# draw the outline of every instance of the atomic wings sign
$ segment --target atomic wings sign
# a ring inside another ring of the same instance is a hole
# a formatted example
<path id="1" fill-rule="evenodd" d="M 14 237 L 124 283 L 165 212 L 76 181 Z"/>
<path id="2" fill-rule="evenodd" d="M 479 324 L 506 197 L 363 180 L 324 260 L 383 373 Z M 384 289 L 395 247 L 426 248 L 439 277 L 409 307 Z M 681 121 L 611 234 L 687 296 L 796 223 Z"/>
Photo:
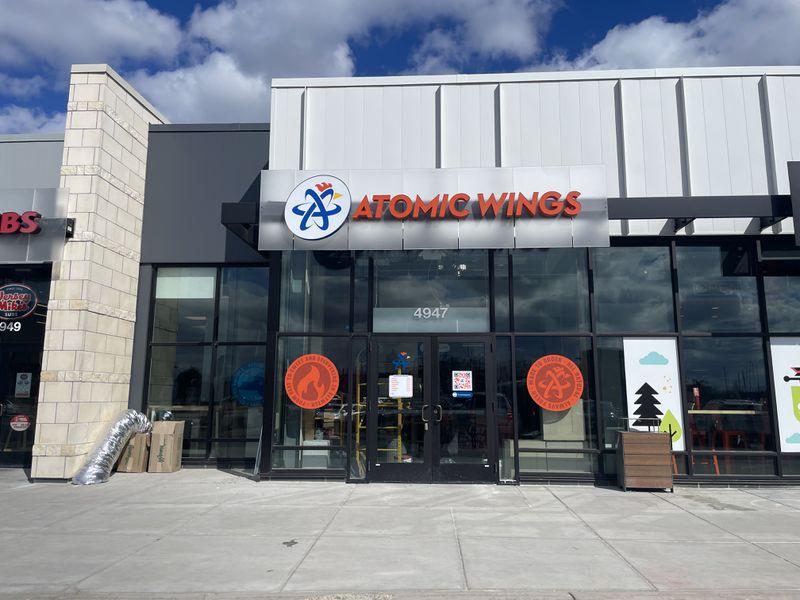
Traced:
<path id="1" fill-rule="evenodd" d="M 389 249 L 574 247 L 608 246 L 609 240 L 604 174 L 602 167 L 565 167 L 549 169 L 516 168 L 498 169 L 424 169 L 385 171 L 345 171 L 318 173 L 303 171 L 263 171 L 259 243 L 260 250 L 313 249 Z"/>

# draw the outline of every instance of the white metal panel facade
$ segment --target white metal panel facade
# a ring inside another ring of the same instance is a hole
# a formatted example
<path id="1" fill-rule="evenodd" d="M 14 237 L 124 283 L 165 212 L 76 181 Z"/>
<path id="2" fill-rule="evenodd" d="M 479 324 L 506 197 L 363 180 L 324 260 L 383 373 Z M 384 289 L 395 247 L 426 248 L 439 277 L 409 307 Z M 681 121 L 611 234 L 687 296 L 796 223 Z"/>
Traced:
<path id="1" fill-rule="evenodd" d="M 800 67 L 746 67 L 738 68 L 642 70 L 624 71 L 281 80 L 272 82 L 270 169 L 373 169 L 604 166 L 609 197 L 707 196 L 789 194 L 786 161 L 800 159 Z M 708 219 L 696 221 L 681 233 L 758 233 L 757 219 Z M 671 233 L 668 220 L 614 224 L 611 231 L 620 235 Z M 790 233 L 791 220 L 785 220 L 768 231 Z"/>

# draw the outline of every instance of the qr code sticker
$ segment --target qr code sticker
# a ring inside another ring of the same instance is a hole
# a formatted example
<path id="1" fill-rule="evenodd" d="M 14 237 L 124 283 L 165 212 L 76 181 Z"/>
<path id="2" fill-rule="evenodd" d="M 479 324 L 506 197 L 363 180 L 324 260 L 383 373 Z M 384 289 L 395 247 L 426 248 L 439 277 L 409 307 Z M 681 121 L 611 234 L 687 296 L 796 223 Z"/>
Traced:
<path id="1" fill-rule="evenodd" d="M 453 391 L 472 391 L 472 371 L 452 371 L 452 387 Z"/>

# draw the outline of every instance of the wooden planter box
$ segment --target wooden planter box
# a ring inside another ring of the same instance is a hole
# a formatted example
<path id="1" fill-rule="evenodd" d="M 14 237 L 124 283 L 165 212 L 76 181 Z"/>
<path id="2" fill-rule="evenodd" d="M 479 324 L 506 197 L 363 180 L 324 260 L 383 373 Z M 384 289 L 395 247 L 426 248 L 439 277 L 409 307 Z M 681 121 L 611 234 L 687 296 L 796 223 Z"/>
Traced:
<path id="1" fill-rule="evenodd" d="M 673 484 L 672 454 L 669 434 L 665 433 L 630 431 L 620 431 L 617 452 L 617 467 L 618 483 L 625 492 L 630 488 L 644 488 L 667 489 L 674 491 Z"/>

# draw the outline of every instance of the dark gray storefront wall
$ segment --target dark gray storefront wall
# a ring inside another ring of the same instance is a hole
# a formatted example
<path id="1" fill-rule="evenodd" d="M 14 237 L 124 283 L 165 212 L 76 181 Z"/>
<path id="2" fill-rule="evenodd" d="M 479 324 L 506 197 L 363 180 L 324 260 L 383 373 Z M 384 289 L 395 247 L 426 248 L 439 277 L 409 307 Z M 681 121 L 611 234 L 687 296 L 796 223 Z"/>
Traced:
<path id="1" fill-rule="evenodd" d="M 269 151 L 269 124 L 251 124 L 185 125 L 152 125 L 150 129 L 143 221 L 141 261 L 132 364 L 129 406 L 139 410 L 144 409 L 148 327 L 152 292 L 153 265 L 168 264 L 182 265 L 232 263 L 266 264 L 264 257 L 221 224 L 221 207 L 223 203 L 259 203 L 259 173 L 267 166 Z"/>

